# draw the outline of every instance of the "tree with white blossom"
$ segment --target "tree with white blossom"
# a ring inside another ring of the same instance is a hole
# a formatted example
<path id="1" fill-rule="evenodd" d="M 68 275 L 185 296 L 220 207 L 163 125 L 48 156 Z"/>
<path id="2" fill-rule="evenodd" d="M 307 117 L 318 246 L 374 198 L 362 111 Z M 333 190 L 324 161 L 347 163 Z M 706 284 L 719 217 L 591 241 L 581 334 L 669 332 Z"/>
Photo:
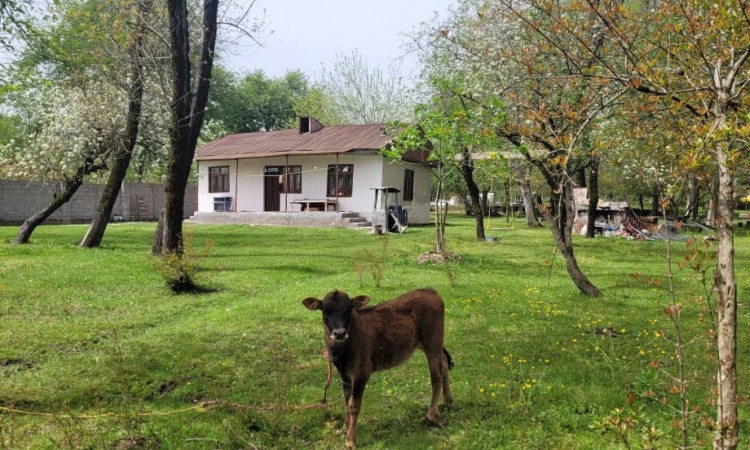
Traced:
<path id="1" fill-rule="evenodd" d="M 19 178 L 38 179 L 57 184 L 61 187 L 54 195 L 49 205 L 30 217 L 23 223 L 15 240 L 15 244 L 27 243 L 35 228 L 45 220 L 73 196 L 84 181 L 107 168 L 107 160 L 112 149 L 117 147 L 121 131 L 125 125 L 125 112 L 117 106 L 125 104 L 122 91 L 104 83 L 91 83 L 85 86 L 69 87 L 40 83 L 38 89 L 20 91 L 12 100 L 18 105 L 23 105 L 24 118 L 22 127 L 27 137 L 22 140 L 12 140 L 0 148 L 0 163 L 7 174 Z"/>

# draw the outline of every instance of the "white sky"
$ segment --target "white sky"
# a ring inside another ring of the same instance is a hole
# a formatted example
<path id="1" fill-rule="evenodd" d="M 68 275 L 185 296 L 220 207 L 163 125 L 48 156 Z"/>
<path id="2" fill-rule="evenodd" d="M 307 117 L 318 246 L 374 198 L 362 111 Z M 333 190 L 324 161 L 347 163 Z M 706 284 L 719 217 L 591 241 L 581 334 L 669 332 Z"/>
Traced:
<path id="1" fill-rule="evenodd" d="M 266 25 L 258 38 L 264 47 L 260 47 L 248 38 L 240 38 L 237 33 L 225 34 L 224 38 L 237 41 L 233 46 L 220 46 L 221 64 L 236 72 L 245 73 L 260 69 L 272 77 L 279 77 L 291 70 L 300 70 L 312 80 L 321 73 L 323 67 L 332 70 L 338 55 L 349 56 L 356 50 L 371 69 L 379 66 L 383 70 L 400 58 L 404 58 L 401 68 L 401 75 L 408 80 L 417 70 L 416 58 L 408 56 L 402 47 L 408 40 L 406 34 L 412 32 L 422 22 L 432 23 L 437 13 L 444 20 L 450 7 L 455 7 L 458 0 L 256 0 L 250 16 L 263 18 Z M 9 62 L 13 57 L 13 53 L 0 48 L 0 63 Z M 44 0 L 32 0 L 36 11 L 43 11 Z M 247 7 L 253 0 L 236 0 L 239 7 Z"/>
<path id="2" fill-rule="evenodd" d="M 320 74 L 322 66 L 332 70 L 338 55 L 349 56 L 356 50 L 371 69 L 378 66 L 384 70 L 397 59 L 405 55 L 405 50 L 401 47 L 408 40 L 404 33 L 410 33 L 422 22 L 431 22 L 437 12 L 444 19 L 450 6 L 455 6 L 455 0 L 259 0 L 254 7 L 254 17 L 265 16 L 266 27 L 261 36 L 262 49 L 246 38 L 228 53 L 225 48 L 222 64 L 237 72 L 244 73 L 259 69 L 273 77 L 283 76 L 287 71 L 299 69 L 311 79 Z M 416 69 L 416 59 L 407 57 L 402 65 L 403 75 L 407 77 Z M 247 4 L 251 0 L 240 0 Z"/>

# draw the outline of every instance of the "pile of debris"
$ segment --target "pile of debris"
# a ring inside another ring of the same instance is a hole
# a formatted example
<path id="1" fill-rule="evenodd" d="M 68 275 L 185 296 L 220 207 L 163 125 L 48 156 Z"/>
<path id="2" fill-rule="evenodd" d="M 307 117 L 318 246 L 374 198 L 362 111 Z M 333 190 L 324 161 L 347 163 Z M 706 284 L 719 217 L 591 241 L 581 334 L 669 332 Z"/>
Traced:
<path id="1" fill-rule="evenodd" d="M 574 193 L 574 205 L 576 213 L 573 224 L 573 233 L 586 235 L 589 222 L 589 215 L 594 214 L 595 218 L 594 222 L 595 232 L 605 237 L 619 237 L 628 239 L 649 240 L 663 240 L 667 239 L 685 241 L 688 237 L 680 232 L 687 228 L 692 231 L 712 235 L 715 231 L 712 227 L 696 222 L 691 221 L 683 222 L 666 220 L 663 225 L 659 225 L 657 216 L 641 216 L 625 202 L 605 201 L 599 199 L 595 211 L 589 211 L 587 192 L 586 188 L 575 188 Z"/>
<path id="2" fill-rule="evenodd" d="M 669 240 L 685 241 L 689 238 L 680 232 L 687 228 L 693 231 L 708 233 L 709 237 L 715 231 L 712 227 L 696 222 L 691 221 L 685 222 L 667 221 L 660 226 L 655 220 L 650 220 L 637 215 L 630 207 L 625 210 L 625 217 L 620 226 L 620 231 L 615 235 L 629 239 L 652 240 Z"/>
<path id="3" fill-rule="evenodd" d="M 645 220 L 636 214 L 631 208 L 627 207 L 624 211 L 625 216 L 621 223 L 622 233 L 623 237 L 631 236 L 638 239 L 649 239 L 649 237 L 653 232 L 657 231 L 658 227 L 654 222 Z"/>

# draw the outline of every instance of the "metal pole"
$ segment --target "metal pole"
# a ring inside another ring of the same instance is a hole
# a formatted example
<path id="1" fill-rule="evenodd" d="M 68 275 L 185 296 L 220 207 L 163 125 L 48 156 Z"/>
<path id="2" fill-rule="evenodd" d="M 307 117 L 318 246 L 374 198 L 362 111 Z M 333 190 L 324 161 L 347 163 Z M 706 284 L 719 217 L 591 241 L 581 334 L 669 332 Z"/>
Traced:
<path id="1" fill-rule="evenodd" d="M 339 192 L 339 155 L 337 152 L 336 157 L 335 180 L 335 196 L 336 200 L 338 200 Z"/>
<path id="2" fill-rule="evenodd" d="M 289 158 L 289 155 L 285 155 L 285 180 L 284 184 L 285 194 L 285 207 L 284 212 L 288 211 L 288 202 L 289 180 L 289 166 L 288 162 Z"/>
<path id="3" fill-rule="evenodd" d="M 239 167 L 239 159 L 236 159 L 235 184 L 235 199 L 234 199 L 232 211 L 237 212 L 238 192 Z"/>

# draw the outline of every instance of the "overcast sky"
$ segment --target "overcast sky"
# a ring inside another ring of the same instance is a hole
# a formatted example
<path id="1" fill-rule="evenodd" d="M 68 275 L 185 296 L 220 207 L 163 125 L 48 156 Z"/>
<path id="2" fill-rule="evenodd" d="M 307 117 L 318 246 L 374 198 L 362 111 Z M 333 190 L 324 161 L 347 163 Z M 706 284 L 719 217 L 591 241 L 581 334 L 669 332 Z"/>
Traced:
<path id="1" fill-rule="evenodd" d="M 405 51 L 401 48 L 406 40 L 405 34 L 411 32 L 422 22 L 431 22 L 437 12 L 444 19 L 450 6 L 455 6 L 457 0 L 258 0 L 254 8 L 256 17 L 264 16 L 266 24 L 265 30 L 261 35 L 262 48 L 246 39 L 225 56 L 222 64 L 235 71 L 243 73 L 260 69 L 270 76 L 277 77 L 297 68 L 312 78 L 321 73 L 322 64 L 328 69 L 333 68 L 337 55 L 349 56 L 356 50 L 371 69 L 377 66 L 385 69 L 395 60 L 404 55 Z M 404 64 L 405 77 L 417 67 L 414 58 L 407 58 Z"/>
<path id="2" fill-rule="evenodd" d="M 385 70 L 392 63 L 406 54 L 402 46 L 407 40 L 406 34 L 412 32 L 422 22 L 432 23 L 437 13 L 442 18 L 446 18 L 449 8 L 456 5 L 457 0 L 257 0 L 250 15 L 264 19 L 265 27 L 258 37 L 262 48 L 247 38 L 241 38 L 222 29 L 225 39 L 236 41 L 235 45 L 220 47 L 221 64 L 236 72 L 245 73 L 260 69 L 269 76 L 279 77 L 291 70 L 300 70 L 312 79 L 321 73 L 323 66 L 331 70 L 338 56 L 349 56 L 356 50 L 370 68 L 380 67 Z M 407 57 L 402 65 L 402 75 L 407 78 L 413 75 L 417 68 L 416 59 Z M 0 47 L 0 64 L 12 60 L 12 53 Z M 37 12 L 43 11 L 44 0 L 31 0 Z M 253 0 L 237 0 L 238 5 L 249 5 Z"/>

